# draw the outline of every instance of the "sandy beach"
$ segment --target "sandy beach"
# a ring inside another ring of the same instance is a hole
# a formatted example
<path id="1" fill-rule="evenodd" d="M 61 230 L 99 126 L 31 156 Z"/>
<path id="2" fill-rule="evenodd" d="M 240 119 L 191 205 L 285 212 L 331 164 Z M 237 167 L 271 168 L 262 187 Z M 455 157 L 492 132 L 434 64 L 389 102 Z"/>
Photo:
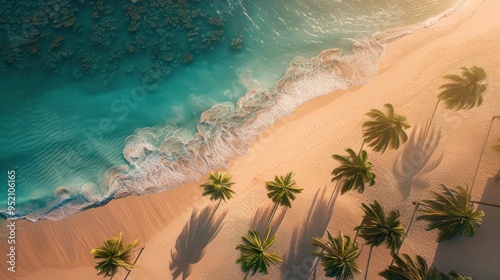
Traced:
<path id="1" fill-rule="evenodd" d="M 302 105 L 292 114 L 283 118 L 264 132 L 245 154 L 230 160 L 227 170 L 233 177 L 235 197 L 226 203 L 222 203 L 212 220 L 203 210 L 216 204 L 201 196 L 203 190 L 198 187 L 206 178 L 164 193 L 114 200 L 105 206 L 78 213 L 59 221 L 17 222 L 17 260 L 15 273 L 8 272 L 6 266 L 7 243 L 0 244 L 0 279 L 67 279 L 78 280 L 103 279 L 95 271 L 90 249 L 100 246 L 103 240 L 123 232 L 126 241 L 140 239 L 135 255 L 144 247 L 135 269 L 129 274 L 128 280 L 173 279 L 172 271 L 176 269 L 189 274 L 188 279 L 242 279 L 244 274 L 235 262 L 239 255 L 235 247 L 250 227 L 262 227 L 273 205 L 266 195 L 265 182 L 291 171 L 295 171 L 297 184 L 305 189 L 284 214 L 278 210 L 274 228 L 279 236 L 272 249 L 285 259 L 285 263 L 272 267 L 268 276 L 256 275 L 250 279 L 304 279 L 314 258 L 310 256 L 312 237 L 326 236 L 326 229 L 336 235 L 338 231 L 353 235 L 362 218 L 361 203 L 379 201 L 386 211 L 400 209 L 403 223 L 407 224 L 414 210 L 412 202 L 431 197 L 431 190 L 439 190 L 439 184 L 470 186 L 492 116 L 500 115 L 500 16 L 500 1 L 493 0 L 479 1 L 472 0 L 465 8 L 427 28 L 419 30 L 388 44 L 377 77 L 366 85 L 314 99 Z M 333 184 L 330 173 L 337 166 L 331 154 L 344 154 L 346 148 L 359 149 L 362 142 L 362 122 L 367 119 L 364 114 L 374 108 L 381 109 L 386 102 L 393 104 L 396 112 L 405 115 L 412 126 L 408 131 L 409 141 L 398 150 L 379 153 L 367 149 L 377 177 L 377 184 L 366 189 L 364 193 L 350 192 L 332 201 Z M 432 114 L 443 75 L 453 73 L 458 74 L 460 67 L 483 66 L 488 76 L 483 106 L 467 111 L 450 111 L 439 105 L 432 126 L 432 136 L 426 140 L 430 147 L 424 152 L 415 148 L 421 131 Z M 400 252 L 412 255 L 421 254 L 431 265 L 438 247 L 436 232 L 426 232 L 424 222 L 415 222 Z M 498 173 L 500 157 L 486 148 L 472 193 L 475 200 L 481 199 L 487 181 Z M 392 262 L 388 250 L 381 246 L 373 250 L 368 279 L 380 279 L 378 274 Z M 365 245 L 358 261 L 363 276 L 370 246 Z M 188 253 L 182 261 L 172 258 L 177 253 L 176 244 L 199 254 Z M 500 137 L 500 124 L 497 120 L 493 127 L 487 146 Z M 303 84 L 312 88 L 321 81 L 310 80 Z M 123 279 L 126 273 L 122 271 L 112 279 Z M 317 279 L 325 279 L 319 267 Z M 429 160 L 420 171 L 420 162 Z M 182 232 L 187 222 L 190 228 Z M 468 268 L 456 267 L 461 271 Z"/>

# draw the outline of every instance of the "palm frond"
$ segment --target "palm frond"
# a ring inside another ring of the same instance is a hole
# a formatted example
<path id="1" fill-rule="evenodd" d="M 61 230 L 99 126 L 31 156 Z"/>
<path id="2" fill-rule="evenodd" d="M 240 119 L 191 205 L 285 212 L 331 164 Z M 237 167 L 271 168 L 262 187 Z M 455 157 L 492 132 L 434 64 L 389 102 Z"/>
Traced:
<path id="1" fill-rule="evenodd" d="M 464 275 L 456 271 L 452 271 L 449 273 L 449 277 L 450 276 L 452 280 L 472 280 L 472 277 L 468 276 L 464 276 Z"/>
<path id="2" fill-rule="evenodd" d="M 99 248 L 95 248 L 91 250 L 91 254 L 93 255 L 94 259 L 101 259 L 94 268 L 98 271 L 98 275 L 102 275 L 105 277 L 109 276 L 112 277 L 117 271 L 119 267 L 129 270 L 134 267 L 131 261 L 131 253 L 132 249 L 138 245 L 139 241 L 137 240 L 134 241 L 125 245 L 122 243 L 123 235 L 121 232 L 119 236 L 113 237 L 110 239 L 104 241 L 104 245 Z"/>
<path id="3" fill-rule="evenodd" d="M 433 267 L 429 268 L 426 261 L 422 257 L 417 255 L 415 262 L 408 254 L 403 254 L 401 257 L 397 255 L 393 255 L 394 259 L 394 264 L 390 266 L 385 270 L 378 274 L 388 280 L 449 280 L 449 278 L 443 273 Z"/>
<path id="4" fill-rule="evenodd" d="M 334 239 L 328 230 L 327 233 L 328 237 L 326 241 L 322 240 L 319 238 L 313 238 L 313 245 L 322 249 L 321 252 L 312 252 L 312 254 L 321 258 L 321 262 L 324 268 L 326 278 L 327 277 L 336 277 L 336 279 L 345 280 L 350 280 L 354 279 L 354 275 L 360 272 L 356 260 L 359 256 L 361 252 L 358 247 L 356 242 L 351 242 L 350 236 L 343 235 L 341 231 L 338 236 Z"/>
<path id="5" fill-rule="evenodd" d="M 422 207 L 419 211 L 424 214 L 416 218 L 419 220 L 424 220 L 428 222 L 427 230 L 438 229 L 439 233 L 438 240 L 440 242 L 445 240 L 449 240 L 463 236 L 473 237 L 475 233 L 475 229 L 481 225 L 482 219 L 484 212 L 477 209 L 476 205 L 470 201 L 470 196 L 465 188 L 458 186 L 454 189 L 450 189 L 442 185 L 443 190 L 442 193 L 434 192 L 434 200 L 425 200 L 421 203 Z"/>
<path id="6" fill-rule="evenodd" d="M 240 251 L 241 257 L 236 260 L 236 263 L 241 263 L 243 272 L 247 272 L 252 270 L 252 276 L 258 272 L 264 274 L 268 274 L 268 267 L 272 264 L 284 261 L 274 252 L 268 252 L 269 247 L 276 241 L 277 235 L 270 237 L 270 228 L 268 228 L 264 240 L 262 240 L 260 234 L 256 231 L 250 229 L 248 235 L 242 236 L 243 244 L 236 245 L 236 249 Z"/>
<path id="7" fill-rule="evenodd" d="M 291 202 L 296 199 L 296 195 L 301 193 L 303 189 L 296 186 L 296 182 L 293 178 L 294 174 L 293 172 L 288 172 L 285 177 L 281 176 L 275 176 L 274 181 L 270 181 L 265 183 L 266 187 L 268 191 L 267 196 L 272 199 L 273 202 L 286 207 L 291 208 Z"/>
<path id="8" fill-rule="evenodd" d="M 366 114 L 372 119 L 363 123 L 364 132 L 363 133 L 365 140 L 374 151 L 381 151 L 383 154 L 387 148 L 396 150 L 407 141 L 408 137 L 405 130 L 409 128 L 410 126 L 406 119 L 406 116 L 399 115 L 395 113 L 392 104 L 384 104 L 387 110 L 387 114 L 385 114 L 379 110 L 373 109 Z"/>
<path id="9" fill-rule="evenodd" d="M 372 246 L 378 246 L 385 242 L 388 249 L 389 247 L 393 253 L 398 249 L 399 249 L 403 241 L 405 234 L 405 228 L 399 219 L 400 215 L 399 211 L 391 211 L 387 217 L 382 208 L 378 202 L 374 200 L 374 203 L 369 205 L 362 203 L 362 208 L 365 214 L 362 221 L 361 225 L 355 228 L 359 231 L 359 236 L 365 239 L 366 243 Z"/>
<path id="10" fill-rule="evenodd" d="M 367 182 L 372 187 L 375 183 L 376 175 L 371 172 L 372 164 L 368 160 L 368 153 L 364 150 L 358 155 L 350 148 L 346 150 L 348 156 L 333 155 L 332 157 L 336 160 L 340 162 L 341 165 L 332 171 L 333 176 L 332 181 L 337 180 L 342 180 L 341 189 L 341 195 L 352 189 L 356 190 L 360 193 L 363 193 Z"/>
<path id="11" fill-rule="evenodd" d="M 230 187 L 235 183 L 231 181 L 231 177 L 228 173 L 224 172 L 220 172 L 216 173 L 213 171 L 211 171 L 209 177 L 208 182 L 199 186 L 204 188 L 203 196 L 210 196 L 210 200 L 219 200 L 221 199 L 225 201 L 231 199 L 234 192 Z"/>
<path id="12" fill-rule="evenodd" d="M 474 66 L 469 69 L 465 67 L 461 67 L 461 75 L 452 74 L 446 75 L 443 78 L 448 80 L 448 83 L 444 84 L 438 88 L 442 90 L 438 96 L 440 100 L 444 101 L 446 108 L 455 110 L 470 109 L 481 105 L 483 101 L 482 93 L 485 91 L 487 86 L 485 81 L 486 77 L 486 73 L 483 68 Z"/>

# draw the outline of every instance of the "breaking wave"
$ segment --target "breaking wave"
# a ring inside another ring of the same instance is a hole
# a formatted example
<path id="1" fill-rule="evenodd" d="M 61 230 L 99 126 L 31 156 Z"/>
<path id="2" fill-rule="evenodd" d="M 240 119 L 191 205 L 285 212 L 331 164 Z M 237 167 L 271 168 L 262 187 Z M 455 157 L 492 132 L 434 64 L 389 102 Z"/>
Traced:
<path id="1" fill-rule="evenodd" d="M 58 220 L 77 212 L 94 207 L 101 206 L 116 198 L 162 192 L 179 187 L 189 182 L 196 181 L 213 169 L 225 168 L 232 157 L 244 154 L 252 142 L 257 139 L 262 132 L 281 118 L 290 114 L 301 104 L 316 97 L 333 93 L 337 90 L 345 90 L 352 86 L 364 85 L 377 75 L 379 62 L 384 53 L 386 44 L 421 28 L 425 28 L 460 9 L 467 2 L 461 2 L 446 12 L 420 24 L 376 34 L 369 38 L 354 41 L 352 51 L 348 54 L 337 48 L 326 49 L 313 58 L 296 57 L 289 63 L 281 79 L 271 88 L 267 88 L 254 79 L 250 71 L 244 71 L 240 74 L 239 81 L 247 90 L 245 95 L 234 104 L 229 102 L 216 104 L 210 109 L 202 113 L 194 134 L 187 129 L 172 126 L 158 127 L 146 127 L 126 139 L 123 155 L 130 166 L 121 166 L 109 170 L 98 186 L 87 182 L 76 194 L 63 186 L 55 191 L 55 200 L 49 209 L 38 210 L 28 213 L 18 213 L 17 217 L 35 222 L 43 219 Z M 7 217 L 7 213 L 1 212 L 3 216 Z"/>

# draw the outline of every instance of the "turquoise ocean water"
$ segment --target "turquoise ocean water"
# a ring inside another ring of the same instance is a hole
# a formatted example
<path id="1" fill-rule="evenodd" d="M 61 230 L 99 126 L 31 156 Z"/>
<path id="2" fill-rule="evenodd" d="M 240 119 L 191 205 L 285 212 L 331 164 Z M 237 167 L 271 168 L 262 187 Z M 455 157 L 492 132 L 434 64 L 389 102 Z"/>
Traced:
<path id="1" fill-rule="evenodd" d="M 35 221 L 39 219 L 59 219 L 81 210 L 103 204 L 114 198 L 168 190 L 200 176 L 211 169 L 223 166 L 231 156 L 244 152 L 248 144 L 262 129 L 306 100 L 323 93 L 306 93 L 302 97 L 293 90 L 302 80 L 328 73 L 333 76 L 324 91 L 362 83 L 372 77 L 386 41 L 373 39 L 373 34 L 382 39 L 388 30 L 395 36 L 431 23 L 464 3 L 458 0 L 383 0 L 377 1 L 315 0 L 139 1 L 85 1 L 45 0 L 38 3 L 23 1 L 3 3 L 0 13 L 0 49 L 2 57 L 0 64 L 0 151 L 1 181 L 0 210 L 7 206 L 7 170 L 16 170 L 16 215 Z M 343 56 L 337 51 L 318 53 L 331 48 L 343 49 Z"/>

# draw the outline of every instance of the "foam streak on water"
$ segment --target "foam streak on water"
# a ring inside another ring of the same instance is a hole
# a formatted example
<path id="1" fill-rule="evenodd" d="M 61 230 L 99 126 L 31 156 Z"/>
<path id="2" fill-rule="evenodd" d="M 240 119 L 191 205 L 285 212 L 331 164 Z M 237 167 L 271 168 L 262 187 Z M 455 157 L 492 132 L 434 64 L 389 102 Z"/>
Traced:
<path id="1" fill-rule="evenodd" d="M 355 40 L 350 53 L 344 55 L 341 49 L 335 48 L 324 50 L 316 56 L 309 58 L 297 56 L 287 66 L 283 76 L 270 88 L 254 77 L 250 70 L 241 71 L 239 82 L 246 88 L 246 94 L 237 100 L 236 104 L 229 102 L 216 104 L 210 109 L 202 113 L 194 134 L 189 130 L 172 126 L 143 128 L 125 140 L 123 155 L 129 166 L 119 166 L 107 171 L 99 185 L 88 183 L 82 186 L 81 191 L 75 194 L 64 188 L 56 190 L 57 201 L 49 208 L 29 213 L 22 213 L 19 217 L 34 221 L 45 219 L 57 220 L 76 212 L 106 203 L 115 198 L 161 192 L 178 187 L 189 182 L 197 180 L 214 168 L 225 168 L 230 158 L 245 153 L 252 142 L 268 127 L 284 116 L 291 114 L 298 106 L 315 97 L 332 93 L 340 89 L 344 90 L 352 86 L 365 84 L 377 75 L 378 64 L 383 54 L 387 43 L 416 30 L 433 24 L 443 17 L 450 14 L 463 5 L 463 3 L 420 24 L 376 34 L 370 38 Z"/>

